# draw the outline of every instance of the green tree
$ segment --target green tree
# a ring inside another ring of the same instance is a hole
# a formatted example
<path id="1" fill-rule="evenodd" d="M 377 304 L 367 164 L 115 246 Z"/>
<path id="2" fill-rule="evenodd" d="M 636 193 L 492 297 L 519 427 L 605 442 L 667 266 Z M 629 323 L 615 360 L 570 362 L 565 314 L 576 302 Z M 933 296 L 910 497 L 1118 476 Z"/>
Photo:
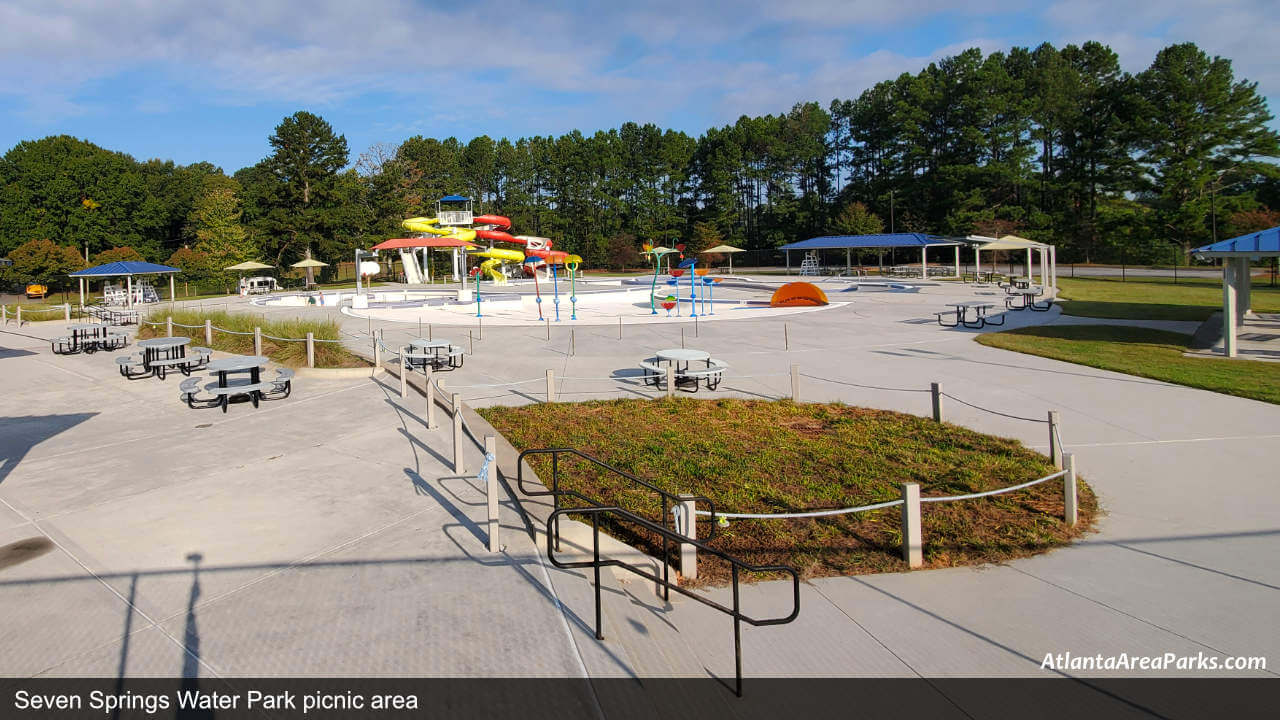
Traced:
<path id="1" fill-rule="evenodd" d="M 348 162 L 348 149 L 345 137 L 335 133 L 328 122 L 310 112 L 300 111 L 284 119 L 269 138 L 273 153 L 261 163 L 260 172 L 252 176 L 252 180 L 269 184 L 258 193 L 262 235 L 258 238 L 262 247 L 274 250 L 274 265 L 282 265 L 287 257 L 300 257 L 306 249 L 326 240 L 332 240 L 338 230 L 335 213 L 341 201 L 337 188 L 339 170 Z"/>
<path id="2" fill-rule="evenodd" d="M 132 247 L 126 246 L 124 247 L 116 247 L 100 252 L 93 256 L 92 261 L 93 265 L 100 265 L 114 262 L 133 261 L 144 261 L 145 259 L 139 252 Z"/>
<path id="3" fill-rule="evenodd" d="M 1182 248 L 1186 255 L 1192 246 L 1210 239 L 1213 204 L 1221 199 L 1217 195 L 1230 179 L 1269 171 L 1259 159 L 1280 157 L 1280 138 L 1267 125 L 1273 118 L 1257 89 L 1257 84 L 1235 79 L 1230 60 L 1219 57 L 1210 58 L 1193 43 L 1183 43 L 1160 50 L 1151 66 L 1136 78 L 1141 101 L 1137 131 L 1141 156 L 1147 178 L 1147 200 L 1156 212 L 1159 233 Z"/>
<path id="4" fill-rule="evenodd" d="M 884 225 L 880 218 L 870 211 L 865 204 L 858 202 L 853 202 L 846 205 L 831 222 L 831 228 L 837 233 L 847 235 L 868 235 L 881 233 L 884 229 Z"/>
<path id="5" fill-rule="evenodd" d="M 47 239 L 42 238 L 26 242 L 9 252 L 8 257 L 13 264 L 3 270 L 8 281 L 16 281 L 24 283 L 39 283 L 51 288 L 65 291 L 72 281 L 67 275 L 85 267 L 83 259 L 73 247 L 59 245 Z"/>
<path id="6" fill-rule="evenodd" d="M 201 194 L 195 202 L 188 217 L 187 227 L 196 240 L 195 249 L 206 256 L 218 269 L 252 259 L 257 251 L 241 223 L 242 212 L 237 194 L 238 185 L 234 180 L 221 177 L 211 177 L 206 182 Z"/>

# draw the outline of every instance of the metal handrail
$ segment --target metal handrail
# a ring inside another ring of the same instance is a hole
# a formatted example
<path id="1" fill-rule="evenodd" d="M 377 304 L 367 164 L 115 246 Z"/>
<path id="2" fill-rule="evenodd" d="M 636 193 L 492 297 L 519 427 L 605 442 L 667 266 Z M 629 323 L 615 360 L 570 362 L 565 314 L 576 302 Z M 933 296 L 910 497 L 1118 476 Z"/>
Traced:
<path id="1" fill-rule="evenodd" d="M 661 502 L 661 517 L 664 528 L 672 507 L 681 502 L 691 500 L 705 503 L 710 509 L 710 529 L 706 539 L 710 540 L 716 535 L 717 515 L 714 501 L 704 496 L 696 495 L 680 496 L 666 491 L 649 482 L 574 448 L 533 448 L 522 451 L 517 458 L 517 485 L 523 493 L 529 496 L 551 496 L 553 500 L 553 511 L 560 510 L 560 496 L 570 496 L 596 507 L 602 506 L 601 502 L 577 491 L 559 489 L 559 455 L 566 454 L 577 456 L 658 494 Z M 552 487 L 550 491 L 536 491 L 526 488 L 523 482 L 524 459 L 528 455 L 537 455 L 550 454 L 552 458 Z M 671 550 L 668 540 L 663 538 L 663 557 L 664 579 L 668 579 L 668 558 Z M 669 599 L 669 593 L 664 588 L 664 600 Z M 559 535 L 557 526 L 556 532 L 557 544 Z"/>
<path id="2" fill-rule="evenodd" d="M 595 505 L 587 507 L 557 509 L 547 519 L 547 555 L 552 564 L 561 569 L 593 568 L 594 578 L 596 638 L 603 641 L 600 571 L 601 567 L 619 567 L 650 581 L 660 583 L 666 591 L 672 590 L 733 617 L 734 627 L 736 696 L 742 697 L 741 624 L 744 621 L 753 626 L 781 625 L 793 621 L 798 615 L 800 607 L 800 581 L 798 571 L 793 567 L 781 565 L 757 566 L 746 563 L 724 552 L 616 506 Z M 615 559 L 601 559 L 599 545 L 599 515 L 612 514 L 663 536 L 667 540 L 689 544 L 701 551 L 731 563 L 732 607 L 726 606 L 668 580 L 665 557 L 663 578 L 634 565 Z M 756 573 L 775 572 L 790 574 L 793 585 L 793 607 L 787 616 L 769 618 L 754 618 L 742 613 L 740 605 L 740 570 Z M 593 535 L 592 561 L 564 562 L 557 559 L 554 548 L 559 546 L 559 516 L 572 514 L 590 515 Z"/>

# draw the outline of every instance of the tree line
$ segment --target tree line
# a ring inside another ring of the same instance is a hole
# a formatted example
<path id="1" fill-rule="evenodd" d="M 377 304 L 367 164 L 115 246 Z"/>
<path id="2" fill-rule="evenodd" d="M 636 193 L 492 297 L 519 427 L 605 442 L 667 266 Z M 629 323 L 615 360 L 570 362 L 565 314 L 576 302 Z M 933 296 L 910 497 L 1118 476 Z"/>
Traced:
<path id="1" fill-rule="evenodd" d="M 626 123 L 614 129 L 500 140 L 412 137 L 397 145 L 376 145 L 352 160 L 345 138 L 315 113 L 300 111 L 284 119 L 270 137 L 271 154 L 230 176 L 208 163 L 143 162 L 64 135 L 20 143 L 0 158 L 0 254 L 37 239 L 93 257 L 107 250 L 180 265 L 194 275 L 213 277 L 226 265 L 253 257 L 281 267 L 310 253 L 330 264 L 349 259 L 353 250 L 399 234 L 401 218 L 433 213 L 436 198 L 455 193 L 474 197 L 477 211 L 508 215 L 517 233 L 546 236 L 598 267 L 635 264 L 640 243 L 686 244 L 691 252 L 723 242 L 758 251 L 822 234 L 915 230 L 947 236 L 1015 234 L 1056 244 L 1062 262 L 1165 262 L 1201 243 L 1280 224 L 1280 141 L 1255 83 L 1236 78 L 1230 62 L 1185 43 L 1163 48 L 1142 73 L 1125 73 L 1111 48 L 1092 41 L 1079 46 L 1020 48 L 985 55 L 974 48 L 877 84 L 850 100 L 798 104 L 786 113 L 741 119 L 696 136 L 647 124 Z"/>

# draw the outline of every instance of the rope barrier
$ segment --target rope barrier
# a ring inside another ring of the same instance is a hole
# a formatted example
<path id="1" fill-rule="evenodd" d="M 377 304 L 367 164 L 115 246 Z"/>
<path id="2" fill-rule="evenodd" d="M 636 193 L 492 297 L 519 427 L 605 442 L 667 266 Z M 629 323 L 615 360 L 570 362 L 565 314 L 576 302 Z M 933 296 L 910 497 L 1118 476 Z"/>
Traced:
<path id="1" fill-rule="evenodd" d="M 455 391 L 459 389 L 472 388 L 485 388 L 502 387 L 526 384 L 536 382 L 544 382 L 546 378 L 536 378 L 532 379 L 503 383 L 488 384 L 450 385 L 450 391 Z"/>
<path id="2" fill-rule="evenodd" d="M 786 519 L 830 516 L 857 513 L 900 505 L 904 502 L 901 499 L 856 507 L 793 513 L 738 513 L 716 512 L 715 516 L 729 519 Z M 1002 494 L 1022 489 L 1065 476 L 1068 471 L 1062 470 L 1046 476 L 1021 484 L 989 491 L 962 495 L 938 497 L 921 497 L 919 502 L 950 502 Z M 711 510 L 695 510 L 696 515 L 711 516 Z"/>
<path id="3" fill-rule="evenodd" d="M 956 401 L 969 407 L 996 415 L 1012 419 L 1030 422 L 1043 423 L 1048 423 L 1047 419 L 1028 418 L 1009 414 L 993 410 L 972 404 L 950 394 L 943 392 L 941 395 Z"/>
<path id="4" fill-rule="evenodd" d="M 1038 479 L 1021 484 L 995 490 L 956 496 L 936 497 L 920 497 L 920 503 L 933 502 L 946 502 L 976 498 L 1001 494 L 1010 492 L 1032 486 L 1053 479 L 1065 476 L 1068 471 L 1062 470 Z"/>
<path id="5" fill-rule="evenodd" d="M 777 519 L 800 518 L 828 516 L 857 513 L 900 505 L 904 502 L 900 499 L 891 501 L 856 507 L 794 513 L 735 513 L 715 512 L 716 517 L 720 517 L 732 519 Z M 695 510 L 695 514 L 703 516 L 712 516 L 711 510 Z"/>
<path id="6" fill-rule="evenodd" d="M 810 375 L 806 373 L 799 373 L 803 377 L 848 386 L 868 389 L 903 392 L 913 392 L 928 393 L 932 391 L 927 389 L 911 388 L 898 388 L 859 384 L 836 380 Z"/>

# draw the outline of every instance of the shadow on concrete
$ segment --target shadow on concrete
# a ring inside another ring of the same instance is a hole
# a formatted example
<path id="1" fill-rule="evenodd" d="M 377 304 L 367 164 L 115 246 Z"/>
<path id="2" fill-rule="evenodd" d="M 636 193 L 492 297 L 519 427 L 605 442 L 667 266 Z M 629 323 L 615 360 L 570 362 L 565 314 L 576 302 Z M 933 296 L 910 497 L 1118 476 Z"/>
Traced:
<path id="1" fill-rule="evenodd" d="M 95 416 L 96 412 L 56 415 L 35 415 L 0 417 L 0 484 L 12 472 L 33 447 Z"/>

